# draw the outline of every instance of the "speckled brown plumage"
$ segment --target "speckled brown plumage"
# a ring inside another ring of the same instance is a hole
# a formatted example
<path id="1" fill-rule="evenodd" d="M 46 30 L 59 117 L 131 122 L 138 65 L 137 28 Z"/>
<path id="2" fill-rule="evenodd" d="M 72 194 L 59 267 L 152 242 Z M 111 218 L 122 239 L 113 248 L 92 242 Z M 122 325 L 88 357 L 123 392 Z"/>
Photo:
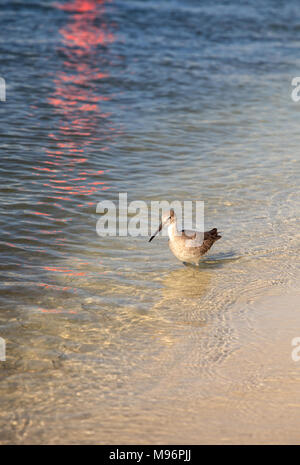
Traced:
<path id="1" fill-rule="evenodd" d="M 180 233 L 177 229 L 176 218 L 173 208 L 164 217 L 156 233 L 150 238 L 149 242 L 152 241 L 156 234 L 166 225 L 168 225 L 169 243 L 170 250 L 181 262 L 198 264 L 203 255 L 207 253 L 215 242 L 221 238 L 222 236 L 218 234 L 217 228 L 214 228 L 209 231 L 202 233 L 194 231 L 190 231 L 182 230 Z"/>

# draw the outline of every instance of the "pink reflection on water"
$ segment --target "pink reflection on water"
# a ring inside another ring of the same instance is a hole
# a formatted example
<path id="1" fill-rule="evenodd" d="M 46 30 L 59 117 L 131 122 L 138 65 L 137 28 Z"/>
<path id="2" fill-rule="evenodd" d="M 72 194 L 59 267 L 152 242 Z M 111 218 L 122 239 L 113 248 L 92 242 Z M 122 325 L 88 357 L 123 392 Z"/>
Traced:
<path id="1" fill-rule="evenodd" d="M 97 194 L 109 188 L 105 179 L 106 171 L 99 166 L 95 169 L 93 163 L 89 158 L 92 149 L 91 144 L 96 144 L 98 153 L 105 152 L 109 149 L 108 145 L 118 136 L 109 115 L 105 108 L 105 103 L 111 99 L 105 92 L 105 85 L 110 75 L 109 69 L 111 64 L 108 55 L 108 47 L 114 40 L 114 36 L 105 20 L 105 6 L 110 0 L 72 0 L 64 2 L 56 2 L 53 6 L 65 12 L 66 22 L 59 32 L 61 36 L 61 45 L 58 50 L 60 57 L 58 62 L 59 68 L 53 79 L 54 89 L 47 101 L 50 106 L 50 113 L 54 114 L 55 124 L 48 133 L 48 146 L 45 152 L 46 156 L 34 166 L 35 184 L 43 186 L 51 200 L 51 211 L 46 210 L 49 200 L 39 203 L 28 214 L 32 216 L 29 222 L 39 222 L 40 234 L 49 234 L 48 238 L 54 246 L 66 249 L 68 238 L 64 237 L 61 229 L 64 225 L 74 221 L 73 209 L 89 208 L 96 204 Z M 63 277 L 67 279 L 87 279 L 89 274 L 80 263 L 66 266 L 57 266 L 50 261 L 40 268 L 44 273 Z M 65 310 L 39 308 L 42 313 L 65 313 Z M 46 283 L 39 283 L 44 290 L 54 289 L 53 285 Z M 71 309 L 66 313 L 77 313 Z M 56 228 L 49 231 L 49 226 Z M 68 287 L 62 287 L 63 291 Z"/>
<path id="2" fill-rule="evenodd" d="M 110 115 L 102 110 L 101 103 L 110 100 L 109 96 L 101 94 L 102 80 L 109 78 L 109 62 L 105 64 L 105 70 L 101 66 L 101 52 L 99 47 L 108 47 L 114 40 L 114 36 L 105 21 L 104 13 L 107 0 L 74 0 L 54 3 L 55 7 L 66 12 L 67 22 L 59 31 L 62 38 L 62 44 L 58 51 L 64 58 L 61 68 L 56 74 L 54 80 L 55 88 L 53 93 L 49 96 L 48 101 L 59 118 L 58 126 L 47 135 L 51 141 L 46 151 L 48 159 L 43 160 L 42 165 L 35 168 L 37 176 L 43 175 L 46 182 L 43 185 L 51 190 L 56 197 L 62 200 L 72 200 L 78 207 L 85 204 L 83 197 L 94 195 L 99 191 L 109 187 L 101 176 L 105 171 L 87 169 L 89 144 L 96 142 L 99 147 L 98 151 L 106 151 L 108 147 L 103 143 L 113 137 L 111 125 L 107 122 Z M 64 197 L 59 195 L 63 193 Z"/>

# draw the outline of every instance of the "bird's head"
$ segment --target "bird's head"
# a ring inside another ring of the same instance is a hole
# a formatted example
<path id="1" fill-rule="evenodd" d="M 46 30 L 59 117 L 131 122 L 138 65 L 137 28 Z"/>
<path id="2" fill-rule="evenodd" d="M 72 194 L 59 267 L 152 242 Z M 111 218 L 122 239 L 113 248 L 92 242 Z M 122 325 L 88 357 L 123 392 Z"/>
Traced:
<path id="1" fill-rule="evenodd" d="M 176 218 L 175 214 L 174 209 L 171 209 L 163 215 L 162 218 L 161 222 L 157 231 L 150 237 L 149 242 L 151 242 L 155 237 L 162 229 L 164 226 L 168 226 L 174 222 Z"/>

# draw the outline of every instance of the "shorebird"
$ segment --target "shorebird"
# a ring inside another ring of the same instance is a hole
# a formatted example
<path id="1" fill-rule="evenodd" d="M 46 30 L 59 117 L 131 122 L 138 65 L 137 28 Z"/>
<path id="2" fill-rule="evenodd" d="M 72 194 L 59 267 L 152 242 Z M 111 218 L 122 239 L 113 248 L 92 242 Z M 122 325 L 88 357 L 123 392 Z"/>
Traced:
<path id="1" fill-rule="evenodd" d="M 184 263 L 199 264 L 201 257 L 211 248 L 214 243 L 222 237 L 218 233 L 217 228 L 213 228 L 212 230 L 202 233 L 201 232 L 184 230 L 180 231 L 177 230 L 177 221 L 175 213 L 172 208 L 169 212 L 164 215 L 158 229 L 153 236 L 150 237 L 149 242 L 151 242 L 157 234 L 161 231 L 164 226 L 168 226 L 169 246 L 175 257 Z"/>

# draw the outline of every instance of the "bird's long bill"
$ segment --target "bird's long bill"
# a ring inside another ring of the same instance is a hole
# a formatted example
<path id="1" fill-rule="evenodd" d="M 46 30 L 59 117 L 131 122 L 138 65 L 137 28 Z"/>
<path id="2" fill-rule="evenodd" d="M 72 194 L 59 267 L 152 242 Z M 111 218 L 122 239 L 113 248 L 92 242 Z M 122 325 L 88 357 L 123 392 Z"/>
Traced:
<path id="1" fill-rule="evenodd" d="M 161 230 L 163 226 L 162 222 L 161 222 L 157 231 L 150 237 L 149 241 L 150 243 Z"/>

